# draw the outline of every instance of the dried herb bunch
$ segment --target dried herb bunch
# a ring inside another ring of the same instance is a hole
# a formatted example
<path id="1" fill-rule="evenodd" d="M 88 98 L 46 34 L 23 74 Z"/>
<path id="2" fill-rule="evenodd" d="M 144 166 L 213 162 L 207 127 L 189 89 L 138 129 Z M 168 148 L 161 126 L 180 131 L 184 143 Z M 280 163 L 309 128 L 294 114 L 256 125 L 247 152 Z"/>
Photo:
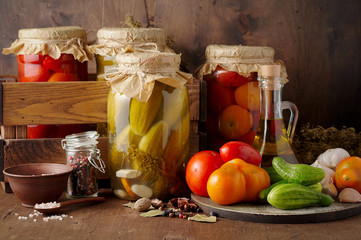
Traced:
<path id="1" fill-rule="evenodd" d="M 357 133 L 355 129 L 351 127 L 343 127 L 342 129 L 338 129 L 334 127 L 332 127 L 325 129 L 319 125 L 315 127 L 310 124 L 305 124 L 301 129 L 296 135 L 292 144 L 293 149 L 296 156 L 302 163 L 308 164 L 312 164 L 316 160 L 319 155 L 329 149 L 334 148 L 342 148 L 348 151 L 351 156 L 361 156 L 361 132 Z"/>

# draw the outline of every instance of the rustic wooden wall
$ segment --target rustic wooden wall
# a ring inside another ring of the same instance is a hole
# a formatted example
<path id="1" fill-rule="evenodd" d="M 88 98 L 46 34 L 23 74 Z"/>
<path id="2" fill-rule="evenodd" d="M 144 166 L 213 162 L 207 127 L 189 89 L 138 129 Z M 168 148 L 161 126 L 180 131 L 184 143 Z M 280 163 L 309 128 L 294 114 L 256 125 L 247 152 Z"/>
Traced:
<path id="1" fill-rule="evenodd" d="M 176 41 L 174 47 L 176 51 L 180 52 L 188 70 L 192 71 L 204 61 L 204 52 L 206 45 L 214 43 L 225 44 L 266 45 L 276 49 L 276 58 L 281 59 L 286 63 L 290 81 L 284 88 L 284 99 L 295 102 L 300 111 L 300 125 L 309 122 L 327 127 L 334 125 L 335 127 L 352 126 L 361 132 L 361 103 L 359 95 L 361 90 L 361 1 L 357 0 L 210 0 L 72 0 L 12 0 L 0 0 L 0 48 L 8 47 L 17 37 L 18 29 L 25 28 L 70 25 L 80 25 L 88 31 L 90 39 L 94 39 L 96 31 L 103 26 L 120 26 L 128 12 L 145 26 L 154 26 L 164 28 L 169 35 L 174 35 Z M 0 74 L 16 74 L 16 62 L 14 56 L 6 56 L 0 55 Z M 94 62 L 90 70 L 94 71 Z"/>

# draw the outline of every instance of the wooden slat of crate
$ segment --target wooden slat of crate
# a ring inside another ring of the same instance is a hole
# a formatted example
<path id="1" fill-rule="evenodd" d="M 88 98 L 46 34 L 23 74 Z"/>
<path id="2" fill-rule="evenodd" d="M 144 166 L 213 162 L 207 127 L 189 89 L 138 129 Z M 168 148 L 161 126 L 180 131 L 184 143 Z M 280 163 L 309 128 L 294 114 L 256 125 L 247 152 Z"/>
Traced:
<path id="1" fill-rule="evenodd" d="M 89 82 L 58 82 L 50 83 L 46 82 L 42 83 L 3 83 L 3 102 L 2 125 L 6 126 L 40 124 L 56 124 L 93 123 L 106 122 L 107 98 L 109 87 L 105 82 L 87 81 Z"/>
<path id="2" fill-rule="evenodd" d="M 107 118 L 107 99 L 109 87 L 105 82 L 90 81 L 86 82 L 59 82 L 51 83 L 47 82 L 43 83 L 2 83 L 3 106 L 0 118 L 0 124 L 7 127 L 12 126 L 38 124 L 64 124 L 87 123 L 95 123 L 106 122 Z M 199 81 L 195 81 L 187 87 L 189 92 L 190 104 L 190 119 L 193 121 L 199 121 L 199 88 L 200 84 Z M 192 128 L 192 130 L 198 130 L 198 128 Z M 6 129 L 8 130 L 15 131 L 12 129 Z"/>

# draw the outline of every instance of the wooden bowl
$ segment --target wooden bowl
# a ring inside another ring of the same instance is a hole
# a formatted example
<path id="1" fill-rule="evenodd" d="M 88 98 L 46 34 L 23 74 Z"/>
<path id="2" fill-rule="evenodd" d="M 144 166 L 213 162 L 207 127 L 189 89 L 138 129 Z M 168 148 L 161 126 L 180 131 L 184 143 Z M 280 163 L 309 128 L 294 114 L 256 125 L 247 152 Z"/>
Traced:
<path id="1" fill-rule="evenodd" d="M 63 164 L 49 163 L 31 163 L 27 164 L 16 165 L 5 169 L 2 171 L 6 176 L 13 192 L 19 199 L 24 207 L 33 207 L 37 203 L 43 203 L 57 201 L 65 190 L 69 175 L 72 171 L 72 167 Z"/>

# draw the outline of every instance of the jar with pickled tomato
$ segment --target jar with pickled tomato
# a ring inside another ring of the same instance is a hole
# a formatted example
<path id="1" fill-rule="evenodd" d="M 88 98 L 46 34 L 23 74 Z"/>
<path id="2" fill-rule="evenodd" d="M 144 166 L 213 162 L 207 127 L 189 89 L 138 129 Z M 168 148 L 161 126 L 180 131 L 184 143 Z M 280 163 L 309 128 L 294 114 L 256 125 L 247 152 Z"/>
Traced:
<path id="1" fill-rule="evenodd" d="M 227 142 L 233 140 L 240 141 L 252 144 L 257 131 L 260 118 L 260 90 L 258 86 L 257 76 L 258 71 L 261 65 L 266 64 L 272 64 L 274 61 L 274 50 L 269 47 L 265 47 L 233 45 L 209 45 L 206 49 L 206 62 L 195 72 L 196 78 L 205 80 L 207 87 L 207 119 L 205 124 L 200 128 L 208 134 L 206 148 L 218 151 L 221 146 Z"/>
<path id="2" fill-rule="evenodd" d="M 109 156 L 111 185 L 115 195 L 123 199 L 133 200 L 144 197 L 167 200 L 173 196 L 183 196 L 187 191 L 187 186 L 185 180 L 185 167 L 189 159 L 189 144 L 190 122 L 188 93 L 185 84 L 192 79 L 192 75 L 179 71 L 180 55 L 172 53 L 130 53 L 117 55 L 118 70 L 104 76 L 111 84 L 111 92 L 108 97 L 108 122 L 110 151 Z"/>
<path id="3" fill-rule="evenodd" d="M 162 52 L 167 50 L 166 43 L 166 35 L 164 30 L 159 28 L 112 28 L 104 27 L 97 31 L 97 43 L 90 46 L 90 50 L 95 54 L 97 71 L 96 74 L 98 81 L 104 81 L 104 74 L 112 69 L 116 69 L 117 65 L 116 59 L 116 55 L 120 54 L 136 52 Z M 99 123 L 97 126 L 98 133 L 102 136 L 107 136 L 107 130 L 106 123 Z"/>
<path id="4" fill-rule="evenodd" d="M 74 26 L 69 26 L 65 27 L 44 28 L 28 29 L 22 29 L 18 32 L 19 37 L 10 47 L 3 50 L 4 55 L 12 53 L 17 55 L 18 73 L 18 82 L 57 82 L 80 81 L 84 81 L 88 80 L 87 61 L 92 60 L 92 55 L 87 47 L 86 40 L 86 33 L 84 29 Z M 27 138 L 49 138 L 56 137 L 61 138 L 73 133 L 86 131 L 90 129 L 90 125 L 78 124 L 69 124 L 65 125 L 31 125 L 27 126 Z"/>

